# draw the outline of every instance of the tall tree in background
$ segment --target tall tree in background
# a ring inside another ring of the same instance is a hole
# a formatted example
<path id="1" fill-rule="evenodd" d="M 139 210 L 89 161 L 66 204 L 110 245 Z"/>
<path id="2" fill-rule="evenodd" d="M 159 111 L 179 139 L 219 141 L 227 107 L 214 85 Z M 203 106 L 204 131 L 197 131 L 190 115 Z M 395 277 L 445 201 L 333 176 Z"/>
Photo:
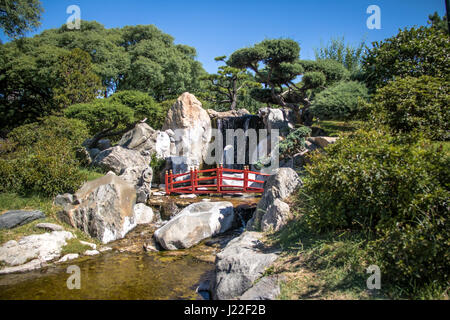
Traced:
<path id="1" fill-rule="evenodd" d="M 361 67 L 362 60 L 362 56 L 364 52 L 365 45 L 363 40 L 358 46 L 354 46 L 345 43 L 344 37 L 340 38 L 332 38 L 326 45 L 322 45 L 320 49 L 315 49 L 315 56 L 316 60 L 324 60 L 329 59 L 334 60 L 343 64 L 350 72 L 354 73 L 359 71 Z"/>
<path id="2" fill-rule="evenodd" d="M 39 118 L 50 114 L 59 108 L 54 99 L 56 94 L 61 98 L 71 90 L 75 90 L 76 77 L 83 77 L 75 69 L 71 76 L 61 74 L 61 67 L 69 68 L 68 61 L 61 65 L 60 56 L 69 55 L 73 49 L 80 49 L 89 54 L 92 61 L 91 71 L 99 76 L 108 96 L 120 90 L 138 90 L 146 93 L 159 102 L 172 99 L 187 91 L 197 94 L 200 90 L 200 77 L 206 73 L 195 57 L 196 53 L 194 48 L 180 44 L 176 45 L 170 35 L 164 33 L 152 25 L 107 29 L 96 21 L 82 21 L 80 30 L 69 30 L 66 25 L 56 29 L 48 29 L 33 37 L 26 37 L 0 45 L 0 127 L 10 129 L 25 123 L 34 122 Z M 61 79 L 74 83 L 70 90 L 61 86 Z M 77 97 L 73 96 L 61 105 L 66 106 L 72 101 L 80 101 Z"/>
<path id="3" fill-rule="evenodd" d="M 0 27 L 9 38 L 16 38 L 23 35 L 27 32 L 35 30 L 41 24 L 40 21 L 43 10 L 40 0 L 0 0 Z"/>
<path id="4" fill-rule="evenodd" d="M 431 26 L 439 30 L 443 31 L 447 33 L 449 32 L 449 25 L 447 16 L 443 16 L 442 19 L 436 11 L 433 15 L 429 15 L 428 18 L 428 24 L 431 24 Z"/>
<path id="5" fill-rule="evenodd" d="M 206 81 L 207 85 L 206 89 L 210 93 L 203 98 L 219 106 L 226 105 L 230 110 L 234 110 L 237 108 L 239 96 L 247 93 L 248 88 L 260 87 L 260 85 L 252 79 L 251 75 L 249 75 L 245 69 L 234 68 L 229 66 L 225 60 L 227 56 L 224 56 L 215 58 L 216 61 L 221 61 L 225 63 L 225 65 L 218 68 L 218 73 L 202 77 L 202 80 Z"/>
<path id="6" fill-rule="evenodd" d="M 187 91 L 196 93 L 200 85 L 200 77 L 206 74 L 202 67 L 201 63 L 195 60 L 197 54 L 195 48 L 185 45 L 175 45 L 173 37 L 162 32 L 153 25 L 139 25 L 135 26 L 126 26 L 120 30 L 121 36 L 121 42 L 118 44 L 125 49 L 129 59 L 129 65 L 123 76 L 119 81 L 118 90 L 137 90 L 149 93 L 156 101 L 161 101 L 178 97 L 182 93 Z"/>
<path id="7" fill-rule="evenodd" d="M 373 92 L 378 87 L 383 87 L 390 81 L 407 76 L 418 77 L 425 75 L 440 78 L 449 78 L 450 72 L 449 55 L 450 57 L 450 40 L 448 35 L 437 29 L 424 27 L 416 28 L 400 30 L 397 35 L 379 42 L 374 42 L 372 49 L 367 52 L 363 59 L 363 67 L 367 85 Z"/>
<path id="8" fill-rule="evenodd" d="M 104 91 L 101 85 L 101 79 L 94 71 L 92 62 L 89 54 L 80 49 L 75 49 L 66 54 L 65 54 L 60 57 L 57 70 L 58 74 L 58 84 L 53 93 L 54 95 L 54 100 L 61 110 L 73 104 L 84 103 L 90 102 L 94 100 Z"/>

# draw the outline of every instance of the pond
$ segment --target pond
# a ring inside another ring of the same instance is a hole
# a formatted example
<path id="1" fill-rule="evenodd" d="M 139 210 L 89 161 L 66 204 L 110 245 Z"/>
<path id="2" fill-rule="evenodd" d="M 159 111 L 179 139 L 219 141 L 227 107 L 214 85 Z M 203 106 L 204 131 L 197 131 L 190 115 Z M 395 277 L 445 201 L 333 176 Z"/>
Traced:
<path id="1" fill-rule="evenodd" d="M 13 274 L 0 276 L 0 300 L 20 299 L 33 300 L 72 300 L 83 299 L 140 300 L 181 299 L 185 300 L 202 298 L 196 292 L 197 285 L 214 270 L 214 264 L 199 260 L 190 255 L 169 257 L 156 253 L 128 253 L 110 252 L 97 257 L 89 257 L 35 271 L 22 274 Z M 66 272 L 69 265 L 77 265 L 81 271 L 81 289 L 69 290 L 66 283 L 71 274 Z"/>

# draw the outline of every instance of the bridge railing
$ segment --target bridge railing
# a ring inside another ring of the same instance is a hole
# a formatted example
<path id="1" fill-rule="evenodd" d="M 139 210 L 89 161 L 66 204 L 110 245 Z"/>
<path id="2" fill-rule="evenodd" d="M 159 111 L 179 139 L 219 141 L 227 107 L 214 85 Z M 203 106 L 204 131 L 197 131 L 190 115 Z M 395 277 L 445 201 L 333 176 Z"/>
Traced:
<path id="1" fill-rule="evenodd" d="M 191 168 L 189 172 L 177 174 L 173 174 L 172 170 L 166 171 L 165 180 L 166 195 L 174 193 L 201 194 L 208 194 L 217 193 L 222 194 L 245 193 L 261 193 L 264 191 L 263 187 L 264 181 L 255 179 L 259 176 L 265 177 L 270 175 L 257 172 L 251 171 L 248 166 L 244 166 L 244 170 L 231 169 L 225 168 L 220 164 L 215 169 L 199 170 L 195 167 Z M 243 177 L 231 176 L 238 175 Z"/>

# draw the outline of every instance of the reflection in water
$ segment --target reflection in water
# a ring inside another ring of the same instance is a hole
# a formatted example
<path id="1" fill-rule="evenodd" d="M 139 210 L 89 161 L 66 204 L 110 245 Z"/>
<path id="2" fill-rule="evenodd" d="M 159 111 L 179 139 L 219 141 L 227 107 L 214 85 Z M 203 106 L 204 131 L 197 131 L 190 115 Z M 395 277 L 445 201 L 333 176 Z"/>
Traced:
<path id="1" fill-rule="evenodd" d="M 182 256 L 169 259 L 158 254 L 148 255 L 144 254 L 116 253 L 110 253 L 97 257 L 91 257 L 50 268 L 27 273 L 0 276 L 0 299 L 38 299 L 49 300 L 58 299 L 62 300 L 71 299 L 98 299 L 131 300 L 146 299 L 150 300 L 169 299 L 199 299 L 200 297 L 195 291 L 196 287 L 200 281 L 201 277 L 213 269 L 214 265 L 196 260 L 190 256 Z M 65 284 L 70 275 L 66 273 L 67 267 L 72 264 L 79 266 L 81 270 L 81 290 L 69 290 Z"/>

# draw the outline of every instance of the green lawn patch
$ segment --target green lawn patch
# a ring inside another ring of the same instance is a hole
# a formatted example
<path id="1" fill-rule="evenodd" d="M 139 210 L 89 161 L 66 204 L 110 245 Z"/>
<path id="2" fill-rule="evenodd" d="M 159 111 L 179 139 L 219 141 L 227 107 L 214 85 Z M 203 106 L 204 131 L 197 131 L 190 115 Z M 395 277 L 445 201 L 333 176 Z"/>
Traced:
<path id="1" fill-rule="evenodd" d="M 81 243 L 79 239 L 74 238 L 66 241 L 67 243 L 62 249 L 61 256 L 63 256 L 67 254 L 81 254 L 85 252 L 87 250 L 91 250 L 93 249 L 89 246 Z"/>
<path id="2" fill-rule="evenodd" d="M 341 133 L 346 132 L 352 132 L 356 131 L 358 127 L 361 122 L 359 121 L 334 121 L 328 120 L 330 121 L 322 121 L 314 123 L 313 126 L 316 127 L 323 129 L 325 132 L 325 136 L 336 137 Z"/>

